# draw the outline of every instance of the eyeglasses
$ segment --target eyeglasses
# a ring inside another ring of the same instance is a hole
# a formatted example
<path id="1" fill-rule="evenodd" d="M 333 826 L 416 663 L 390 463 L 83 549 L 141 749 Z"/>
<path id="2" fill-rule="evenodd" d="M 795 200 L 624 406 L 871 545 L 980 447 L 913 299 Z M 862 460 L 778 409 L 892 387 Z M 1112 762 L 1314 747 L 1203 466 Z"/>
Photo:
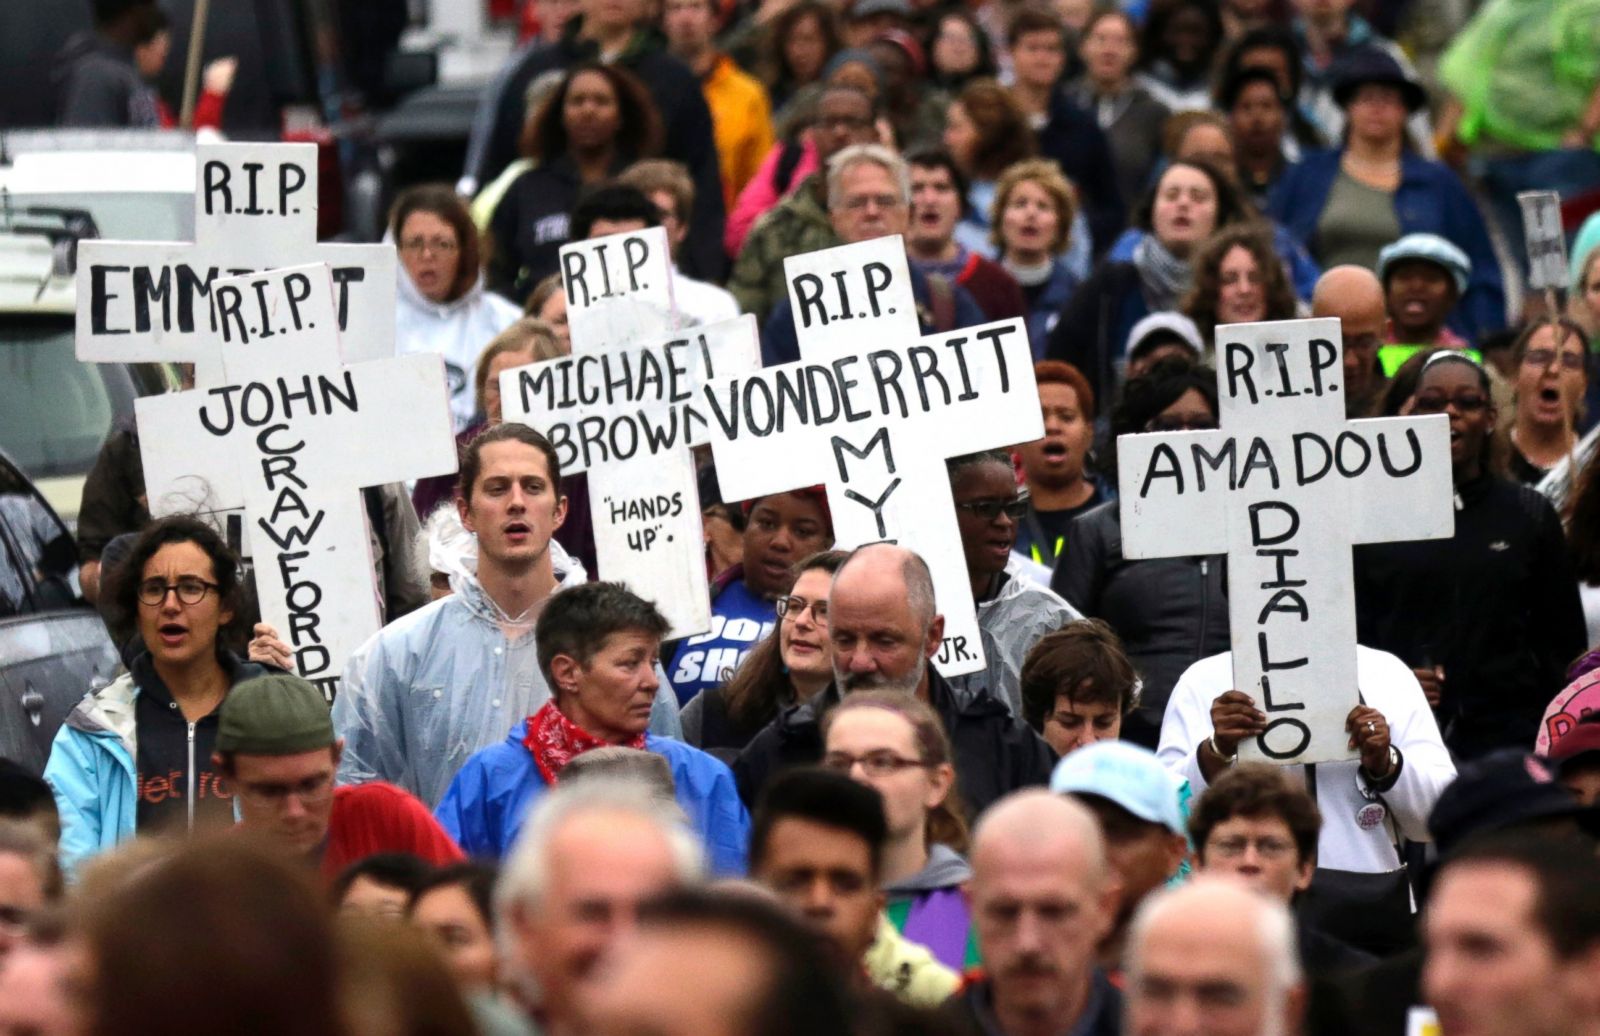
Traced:
<path id="1" fill-rule="evenodd" d="M 853 196 L 844 200 L 843 207 L 850 211 L 857 211 L 864 210 L 872 206 L 885 210 L 901 206 L 904 204 L 900 196 L 893 194 L 866 194 Z"/>
<path id="2" fill-rule="evenodd" d="M 440 237 L 435 238 L 410 238 L 400 243 L 399 248 L 402 252 L 419 254 L 430 252 L 439 255 L 453 255 L 459 247 L 456 241 Z"/>
<path id="3" fill-rule="evenodd" d="M 1475 413 L 1483 410 L 1490 404 L 1487 396 L 1477 393 L 1464 393 L 1451 397 L 1432 393 L 1424 395 L 1418 395 L 1413 398 L 1412 407 L 1414 413 L 1421 414 L 1443 413 L 1452 404 L 1460 414 Z"/>
<path id="4" fill-rule="evenodd" d="M 1545 348 L 1527 350 L 1522 359 L 1522 364 L 1542 368 L 1547 367 L 1557 360 L 1558 354 L 1556 350 Z M 1559 355 L 1559 365 L 1566 369 L 1575 371 L 1584 369 L 1585 357 L 1580 353 L 1562 351 Z"/>
<path id="5" fill-rule="evenodd" d="M 208 592 L 219 591 L 220 587 L 216 584 L 195 578 L 183 578 L 174 583 L 170 584 L 160 579 L 151 579 L 141 582 L 137 589 L 138 600 L 145 605 L 156 606 L 164 603 L 169 592 L 175 592 L 180 603 L 192 605 L 200 603 Z"/>
<path id="6" fill-rule="evenodd" d="M 865 775 L 871 778 L 885 778 L 910 768 L 921 768 L 930 765 L 922 760 L 902 757 L 888 750 L 879 750 L 856 756 L 841 752 L 829 752 L 823 757 L 822 766 L 843 773 L 849 773 L 859 762 Z"/>
<path id="7" fill-rule="evenodd" d="M 333 776 L 328 773 L 322 773 L 295 783 L 240 783 L 239 790 L 244 796 L 275 809 L 282 809 L 292 795 L 304 805 L 318 804 L 332 794 Z"/>
<path id="8" fill-rule="evenodd" d="M 826 623 L 828 613 L 828 603 L 826 599 L 808 600 L 802 597 L 792 595 L 778 600 L 775 605 L 777 614 L 780 618 L 791 617 L 796 621 L 809 609 L 815 623 Z"/>
<path id="9" fill-rule="evenodd" d="M 1241 836 L 1218 840 L 1210 844 L 1210 851 L 1219 857 L 1236 858 L 1243 856 L 1253 843 L 1258 855 L 1266 859 L 1280 859 L 1295 850 L 1294 843 L 1270 837 L 1252 839 Z"/>
<path id="10" fill-rule="evenodd" d="M 1214 417 L 1197 415 L 1159 415 L 1148 422 L 1147 430 L 1153 432 L 1196 431 L 1203 430 L 1215 430 L 1219 425 Z"/>
<path id="11" fill-rule="evenodd" d="M 989 522 L 997 520 L 1002 513 L 1013 521 L 1019 521 L 1027 515 L 1030 504 L 1030 496 L 1023 494 L 1009 500 L 987 499 L 956 503 L 955 507 L 968 513 L 981 520 Z"/>

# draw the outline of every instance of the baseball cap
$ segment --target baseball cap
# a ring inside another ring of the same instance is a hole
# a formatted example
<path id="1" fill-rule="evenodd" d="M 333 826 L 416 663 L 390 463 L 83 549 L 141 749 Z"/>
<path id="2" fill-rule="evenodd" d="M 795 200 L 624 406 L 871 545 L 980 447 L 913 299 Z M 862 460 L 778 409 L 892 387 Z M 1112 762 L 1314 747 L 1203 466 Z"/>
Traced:
<path id="1" fill-rule="evenodd" d="M 1568 767 L 1581 761 L 1590 764 L 1600 763 L 1600 723 L 1578 723 L 1551 744 L 1546 757 L 1555 767 L 1557 773 L 1564 773 Z"/>
<path id="2" fill-rule="evenodd" d="M 1592 809 L 1581 806 L 1567 790 L 1555 783 L 1555 773 L 1542 759 L 1519 749 L 1502 749 L 1461 765 L 1456 780 L 1446 787 L 1437 800 L 1427 824 L 1441 855 L 1447 855 L 1472 835 L 1500 830 L 1533 821 L 1571 817 L 1587 830 L 1593 831 L 1597 815 Z"/>
<path id="3" fill-rule="evenodd" d="M 1377 273 L 1379 280 L 1387 286 L 1389 273 L 1394 266 L 1402 262 L 1416 260 L 1429 262 L 1441 267 L 1451 275 L 1459 297 L 1466 293 L 1471 271 L 1471 261 L 1459 247 L 1439 235 L 1419 232 L 1406 235 L 1380 249 Z"/>
<path id="4" fill-rule="evenodd" d="M 1149 749 L 1123 741 L 1102 741 L 1069 753 L 1057 763 L 1050 780 L 1050 790 L 1055 793 L 1093 795 L 1106 799 L 1142 820 L 1161 825 L 1178 835 L 1186 835 L 1179 799 L 1179 784 Z"/>
<path id="5" fill-rule="evenodd" d="M 223 703 L 215 743 L 215 751 L 274 756 L 292 755 L 332 746 L 336 739 L 329 705 L 323 693 L 308 681 L 288 673 L 274 673 L 243 681 L 230 691 Z"/>

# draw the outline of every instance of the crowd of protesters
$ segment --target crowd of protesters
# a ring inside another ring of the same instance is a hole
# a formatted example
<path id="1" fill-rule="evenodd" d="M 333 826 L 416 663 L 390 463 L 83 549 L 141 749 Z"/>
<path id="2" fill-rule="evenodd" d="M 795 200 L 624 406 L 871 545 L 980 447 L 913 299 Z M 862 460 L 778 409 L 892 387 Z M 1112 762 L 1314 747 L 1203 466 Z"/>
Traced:
<path id="1" fill-rule="evenodd" d="M 531 0 L 524 20 L 538 31 L 481 95 L 461 182 L 405 188 L 386 228 L 399 257 L 396 351 L 439 353 L 449 369 L 460 475 L 363 492 L 385 627 L 348 660 L 336 701 L 294 675 L 281 631 L 256 621 L 247 574 L 222 537 L 193 517 L 149 517 L 133 425 L 114 428 L 86 484 L 78 532 L 82 582 L 120 646 L 126 671 L 84 695 L 61 724 L 42 775 L 0 760 L 0 1036 L 153 1033 L 942 1034 L 1586 1034 L 1600 1022 L 1600 458 L 1592 345 L 1600 315 L 1600 0 L 993 0 L 944 6 L 919 0 Z M 660 607 L 597 566 L 589 488 L 541 433 L 502 414 L 499 374 L 572 352 L 557 255 L 563 244 L 660 226 L 671 243 L 678 319 L 687 326 L 754 314 L 768 365 L 801 356 L 782 261 L 803 252 L 900 235 L 924 334 L 1020 318 L 1034 358 L 1044 438 L 947 461 L 971 601 L 938 600 L 926 558 L 891 542 L 840 550 L 822 487 L 725 501 L 708 453 L 697 456 L 712 630 L 674 641 Z M 1447 416 L 1455 534 L 1355 548 L 1356 685 L 1346 761 L 1281 767 L 1240 760 L 1267 721 L 1261 700 L 1233 683 L 1226 557 L 1126 558 L 1115 479 L 1120 436 L 1219 427 L 1215 348 L 1225 325 L 1315 316 L 1342 321 L 1346 416 Z M 150 0 L 93 0 L 97 26 L 64 53 L 58 89 L 62 124 L 156 126 L 171 120 L 150 83 L 166 58 L 166 17 Z M 1560 192 L 1571 263 L 1566 286 L 1532 289 L 1518 191 Z M 949 610 L 977 612 L 986 668 L 949 678 L 935 664 Z M 223 105 L 232 67 L 208 70 L 206 106 Z"/>

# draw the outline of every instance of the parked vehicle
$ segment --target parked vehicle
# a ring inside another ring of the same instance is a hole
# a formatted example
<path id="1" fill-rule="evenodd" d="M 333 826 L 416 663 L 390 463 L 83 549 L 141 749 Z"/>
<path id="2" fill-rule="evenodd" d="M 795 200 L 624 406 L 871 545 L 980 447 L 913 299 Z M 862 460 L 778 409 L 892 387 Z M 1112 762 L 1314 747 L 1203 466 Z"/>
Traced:
<path id="1" fill-rule="evenodd" d="M 55 734 L 66 715 L 88 690 L 113 679 L 121 667 L 118 654 L 99 614 L 82 602 L 76 584 L 76 549 L 65 525 L 13 460 L 0 450 L 0 757 L 12 759 L 35 773 L 42 773 Z"/>

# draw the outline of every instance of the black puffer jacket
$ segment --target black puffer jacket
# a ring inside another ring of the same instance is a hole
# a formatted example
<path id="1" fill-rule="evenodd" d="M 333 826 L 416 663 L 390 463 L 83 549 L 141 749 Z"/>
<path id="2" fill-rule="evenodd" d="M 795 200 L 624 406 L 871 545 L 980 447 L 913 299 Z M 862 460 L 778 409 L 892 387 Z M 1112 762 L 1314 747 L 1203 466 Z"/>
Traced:
<path id="1" fill-rule="evenodd" d="M 1055 761 L 1054 753 L 1030 728 L 1012 716 L 1005 705 L 984 692 L 965 705 L 959 704 L 947 681 L 929 667 L 928 701 L 943 722 L 952 742 L 959 788 L 970 820 L 1001 796 L 1023 787 L 1047 784 Z M 786 709 L 754 738 L 734 762 L 733 768 L 741 797 L 752 810 L 766 781 L 783 769 L 819 763 L 824 753 L 820 719 L 841 700 L 837 686 L 832 684 L 811 701 Z"/>
<path id="2" fill-rule="evenodd" d="M 1154 748 L 1171 689 L 1188 666 L 1201 658 L 1229 650 L 1229 621 L 1221 556 L 1135 560 L 1123 557 L 1119 502 L 1111 501 L 1080 515 L 1071 526 L 1052 578 L 1052 588 L 1086 616 L 1103 619 L 1119 634 L 1143 683 L 1140 708 L 1126 720 L 1121 737 Z"/>
<path id="3" fill-rule="evenodd" d="M 1460 486 L 1455 535 L 1449 539 L 1364 545 L 1354 549 L 1358 638 L 1362 644 L 1394 653 L 1412 667 L 1443 666 L 1445 678 L 1437 717 L 1447 745 L 1458 758 L 1470 758 L 1502 746 L 1531 747 L 1545 707 L 1564 684 L 1565 668 L 1587 648 L 1587 632 L 1575 577 L 1559 519 L 1549 502 L 1534 489 L 1487 475 Z"/>

